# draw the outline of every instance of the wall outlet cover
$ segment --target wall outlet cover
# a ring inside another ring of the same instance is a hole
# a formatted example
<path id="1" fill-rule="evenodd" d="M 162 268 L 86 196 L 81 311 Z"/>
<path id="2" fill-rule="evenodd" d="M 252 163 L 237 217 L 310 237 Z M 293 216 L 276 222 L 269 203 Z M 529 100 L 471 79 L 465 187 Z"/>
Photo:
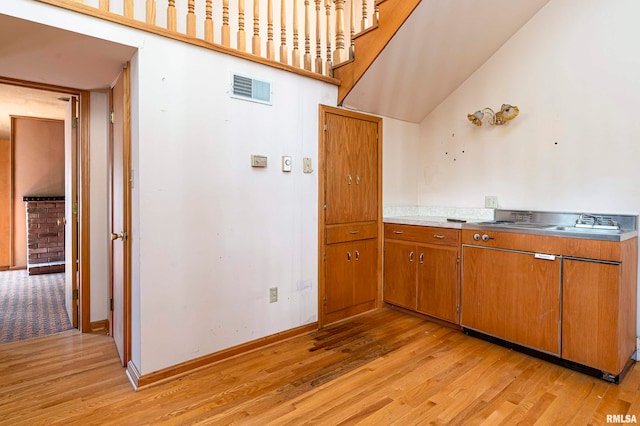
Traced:
<path id="1" fill-rule="evenodd" d="M 498 197 L 496 196 L 485 196 L 485 208 L 489 208 L 496 209 L 498 208 Z"/>

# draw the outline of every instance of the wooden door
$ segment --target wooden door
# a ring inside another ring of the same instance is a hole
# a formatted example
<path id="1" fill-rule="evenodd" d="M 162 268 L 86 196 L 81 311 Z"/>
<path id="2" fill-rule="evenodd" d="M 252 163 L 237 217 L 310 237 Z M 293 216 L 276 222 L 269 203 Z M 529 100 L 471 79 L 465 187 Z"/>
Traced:
<path id="1" fill-rule="evenodd" d="M 325 158 L 326 162 L 325 179 L 325 225 L 365 221 L 374 221 L 377 217 L 377 196 L 378 192 L 377 123 L 369 121 L 330 113 L 326 113 L 325 118 Z"/>
<path id="2" fill-rule="evenodd" d="M 341 243 L 327 246 L 326 252 L 325 271 L 325 276 L 326 288 L 324 313 L 329 315 L 349 307 L 353 302 L 353 265 L 355 262 L 355 251 L 352 243 Z"/>
<path id="3" fill-rule="evenodd" d="M 111 211 L 111 305 L 111 332 L 123 366 L 127 364 L 130 356 L 129 313 L 130 294 L 128 269 L 129 255 L 128 232 L 129 166 L 129 139 L 128 72 L 126 68 L 120 75 L 111 89 L 111 154 L 110 159 L 111 189 L 110 199 Z"/>
<path id="4" fill-rule="evenodd" d="M 77 185 L 78 158 L 77 154 L 78 142 L 78 100 L 77 96 L 71 96 L 67 108 L 64 125 L 65 129 L 65 222 L 64 230 L 65 237 L 65 303 L 69 317 L 73 327 L 78 328 L 78 302 L 79 298 L 78 285 L 79 270 L 78 241 L 78 209 L 79 209 Z"/>
<path id="5" fill-rule="evenodd" d="M 416 261 L 418 256 L 416 252 L 416 246 L 413 244 L 391 241 L 386 241 L 384 252 L 384 286 L 383 295 L 385 302 L 400 306 L 414 310 L 416 309 Z"/>
<path id="6" fill-rule="evenodd" d="M 11 176 L 12 172 L 11 159 L 11 149 L 10 140 L 0 140 L 0 270 L 8 269 L 11 265 L 10 249 L 11 245 Z"/>
<path id="7" fill-rule="evenodd" d="M 476 247 L 464 247 L 463 263 L 462 312 L 462 325 L 478 331 L 529 347 L 556 355 L 560 355 L 560 306 L 560 259 L 547 260 L 536 258 L 533 253 L 528 253 Z"/>
<path id="8" fill-rule="evenodd" d="M 622 354 L 619 361 L 618 323 L 621 271 L 621 265 L 564 259 L 563 264 L 562 358 L 615 374 L 621 371 L 630 354 Z"/>
<path id="9" fill-rule="evenodd" d="M 377 297 L 377 287 L 375 284 L 377 281 L 377 266 L 378 262 L 377 247 L 377 239 L 370 239 L 354 242 L 354 253 L 355 259 L 353 277 L 353 305 L 359 305 L 374 302 L 370 308 L 375 307 L 375 301 Z"/>
<path id="10" fill-rule="evenodd" d="M 434 316 L 447 321 L 457 323 L 458 317 L 458 251 L 456 247 L 442 247 L 418 246 L 417 299 L 417 310 L 423 313 Z"/>

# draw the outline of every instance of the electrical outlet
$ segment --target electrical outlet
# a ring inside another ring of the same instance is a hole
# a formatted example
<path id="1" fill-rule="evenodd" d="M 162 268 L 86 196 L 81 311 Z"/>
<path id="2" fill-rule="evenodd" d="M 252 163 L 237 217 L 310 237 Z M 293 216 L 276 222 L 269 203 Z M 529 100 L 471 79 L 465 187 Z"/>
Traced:
<path id="1" fill-rule="evenodd" d="M 485 196 L 485 208 L 489 208 L 496 209 L 498 208 L 498 197 L 496 196 Z"/>
<path id="2" fill-rule="evenodd" d="M 273 287 L 269 289 L 269 302 L 272 303 L 277 302 L 278 298 L 278 289 L 277 287 Z"/>

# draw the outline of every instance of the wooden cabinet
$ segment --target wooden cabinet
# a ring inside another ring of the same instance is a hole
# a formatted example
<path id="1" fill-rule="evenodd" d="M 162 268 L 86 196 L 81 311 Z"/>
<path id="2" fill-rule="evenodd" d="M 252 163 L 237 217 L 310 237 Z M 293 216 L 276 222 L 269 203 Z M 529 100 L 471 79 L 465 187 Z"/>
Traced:
<path id="1" fill-rule="evenodd" d="M 554 355 L 559 358 L 591 368 L 591 373 L 607 380 L 617 382 L 624 373 L 636 346 L 637 261 L 638 240 L 634 238 L 620 242 L 532 235 L 513 233 L 479 231 L 490 237 L 487 241 L 472 238 L 478 231 L 463 230 L 462 302 L 461 326 Z"/>
<path id="2" fill-rule="evenodd" d="M 624 275 L 635 275 L 635 264 L 632 271 L 627 271 L 628 265 L 624 262 L 618 263 L 600 262 L 584 259 L 576 259 L 568 258 L 563 261 L 562 333 L 562 358 L 592 367 L 615 375 L 623 370 L 635 348 L 635 339 L 636 335 L 635 322 L 636 280 L 626 281 Z"/>
<path id="3" fill-rule="evenodd" d="M 459 301 L 459 231 L 454 229 L 390 224 L 385 224 L 385 233 L 383 294 L 385 302 L 396 305 L 454 323 L 458 323 Z"/>
<path id="4" fill-rule="evenodd" d="M 379 250 L 381 243 L 380 229 L 381 223 L 381 182 L 380 169 L 381 143 L 379 138 L 382 122 L 380 118 L 329 107 L 321 106 L 321 152 L 320 167 L 321 171 L 320 188 L 321 205 L 320 212 L 320 247 L 323 265 L 319 274 L 319 326 L 331 323 L 377 307 L 380 303 L 381 261 Z"/>
<path id="5" fill-rule="evenodd" d="M 537 258 L 534 253 L 521 252 L 479 247 L 464 247 L 462 274 L 464 278 L 462 300 L 462 326 L 525 346 L 556 355 L 560 355 L 560 282 L 561 262 L 559 257 Z"/>

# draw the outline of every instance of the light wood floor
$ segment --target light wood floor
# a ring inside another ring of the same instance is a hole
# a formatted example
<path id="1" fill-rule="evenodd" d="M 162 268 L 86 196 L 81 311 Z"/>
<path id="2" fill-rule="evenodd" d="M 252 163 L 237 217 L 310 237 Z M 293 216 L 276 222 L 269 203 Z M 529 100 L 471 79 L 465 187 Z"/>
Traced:
<path id="1" fill-rule="evenodd" d="M 515 424 L 570 425 L 605 424 L 607 414 L 634 414 L 640 419 L 640 368 L 634 367 L 621 385 L 614 385 L 465 335 L 460 332 L 394 310 L 384 309 L 208 367 L 177 380 L 134 392 L 118 362 L 114 345 L 109 337 L 68 331 L 52 336 L 0 346 L 0 424 L 21 425 L 48 424 L 107 424 L 128 425 L 157 424 L 327 424 L 408 425 L 431 424 Z"/>

